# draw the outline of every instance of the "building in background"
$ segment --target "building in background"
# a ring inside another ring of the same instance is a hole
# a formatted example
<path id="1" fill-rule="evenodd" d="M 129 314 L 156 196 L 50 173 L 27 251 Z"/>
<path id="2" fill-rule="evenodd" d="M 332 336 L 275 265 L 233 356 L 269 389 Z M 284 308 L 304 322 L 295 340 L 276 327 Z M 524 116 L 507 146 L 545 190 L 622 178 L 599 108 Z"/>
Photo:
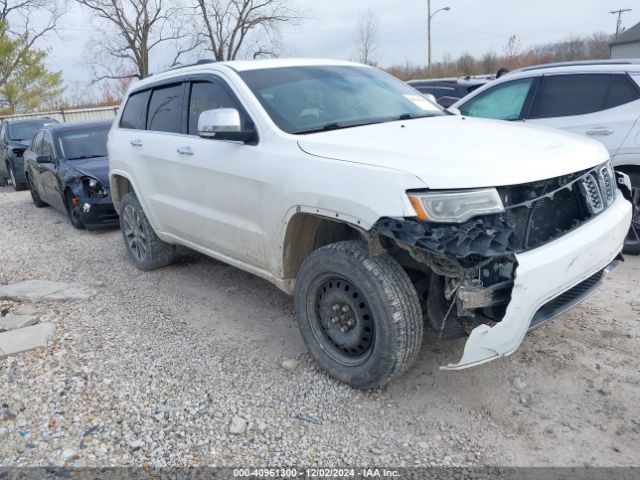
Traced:
<path id="1" fill-rule="evenodd" d="M 617 36 L 610 42 L 610 57 L 613 59 L 617 59 L 640 58 L 640 22 Z"/>

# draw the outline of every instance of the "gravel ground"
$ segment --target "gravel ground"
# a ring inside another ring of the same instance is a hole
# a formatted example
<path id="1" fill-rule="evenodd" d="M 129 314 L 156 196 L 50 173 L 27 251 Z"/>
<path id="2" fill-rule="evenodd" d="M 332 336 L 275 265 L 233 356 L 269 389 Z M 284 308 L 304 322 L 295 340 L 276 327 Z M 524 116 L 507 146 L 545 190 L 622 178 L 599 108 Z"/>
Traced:
<path id="1" fill-rule="evenodd" d="M 111 466 L 116 465 L 189 465 L 236 466 L 256 465 L 339 466 L 490 465 L 591 466 L 640 465 L 640 338 L 640 258 L 631 258 L 610 275 L 603 289 L 587 302 L 531 334 L 513 356 L 462 372 L 438 371 L 438 366 L 459 359 L 464 342 L 439 343 L 428 333 L 417 366 L 384 390 L 363 393 L 349 388 L 320 373 L 305 352 L 294 322 L 292 300 L 263 280 L 194 253 L 188 253 L 174 266 L 150 273 L 139 272 L 129 264 L 118 230 L 98 233 L 75 231 L 64 217 L 49 208 L 34 209 L 28 193 L 0 187 L 0 284 L 32 279 L 75 282 L 92 286 L 99 294 L 87 301 L 35 304 L 42 320 L 58 324 L 51 346 L 0 360 L 0 466 L 33 465 Z M 20 304 L 6 301 L 0 307 L 15 309 Z"/>

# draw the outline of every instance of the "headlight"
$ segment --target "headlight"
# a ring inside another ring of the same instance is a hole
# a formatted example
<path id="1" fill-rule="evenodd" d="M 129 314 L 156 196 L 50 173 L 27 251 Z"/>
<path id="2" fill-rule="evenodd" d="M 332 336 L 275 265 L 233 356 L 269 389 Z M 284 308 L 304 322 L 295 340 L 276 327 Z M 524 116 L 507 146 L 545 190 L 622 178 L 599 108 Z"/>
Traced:
<path id="1" fill-rule="evenodd" d="M 441 192 L 407 193 L 419 219 L 439 223 L 462 223 L 476 216 L 504 212 L 504 207 L 497 191 L 493 188 L 452 192 Z"/>
<path id="2" fill-rule="evenodd" d="M 91 178 L 87 177 L 83 179 L 83 185 L 88 197 L 93 198 L 101 198 L 106 197 L 108 193 L 102 185 L 98 180 Z"/>

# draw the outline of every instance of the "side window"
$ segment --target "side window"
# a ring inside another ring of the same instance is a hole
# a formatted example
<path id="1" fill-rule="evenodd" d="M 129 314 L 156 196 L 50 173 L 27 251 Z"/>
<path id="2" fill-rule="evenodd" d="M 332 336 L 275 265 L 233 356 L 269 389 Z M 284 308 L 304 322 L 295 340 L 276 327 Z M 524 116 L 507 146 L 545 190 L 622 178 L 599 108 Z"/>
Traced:
<path id="1" fill-rule="evenodd" d="M 139 129 L 144 130 L 146 125 L 146 117 L 148 100 L 150 95 L 150 90 L 138 93 L 132 94 L 127 101 L 120 120 L 120 127 L 128 129 Z"/>
<path id="2" fill-rule="evenodd" d="M 528 78 L 504 83 L 489 89 L 461 105 L 460 110 L 463 115 L 474 117 L 478 117 L 505 120 L 516 120 L 522 118 L 522 111 L 534 80 L 533 78 Z"/>
<path id="3" fill-rule="evenodd" d="M 147 123 L 147 129 L 154 131 L 180 133 L 181 110 L 183 86 L 181 84 L 168 87 L 160 88 L 153 90 L 149 104 Z"/>
<path id="4" fill-rule="evenodd" d="M 206 82 L 195 82 L 191 86 L 189 105 L 188 134 L 192 135 L 197 135 L 198 124 L 199 116 L 203 111 L 224 108 L 233 108 L 242 111 L 237 102 L 225 88 L 218 83 Z"/>
<path id="5" fill-rule="evenodd" d="M 52 158 L 55 158 L 55 152 L 53 144 L 53 141 L 51 133 L 47 131 L 48 132 L 44 132 L 43 141 L 42 139 L 41 155 L 46 155 Z"/>
<path id="6" fill-rule="evenodd" d="M 612 80 L 612 74 L 578 74 L 576 75 L 565 75 L 545 76 L 531 109 L 530 118 L 546 118 L 581 115 L 595 112 L 604 109 Z"/>
<path id="7" fill-rule="evenodd" d="M 32 141 L 31 150 L 38 155 L 41 155 L 42 149 L 42 145 L 44 134 L 43 130 L 34 137 Z"/>
<path id="8" fill-rule="evenodd" d="M 638 88 L 632 80 L 625 74 L 614 74 L 610 87 L 606 103 L 604 107 L 606 109 L 613 108 L 639 99 L 640 97 Z"/>

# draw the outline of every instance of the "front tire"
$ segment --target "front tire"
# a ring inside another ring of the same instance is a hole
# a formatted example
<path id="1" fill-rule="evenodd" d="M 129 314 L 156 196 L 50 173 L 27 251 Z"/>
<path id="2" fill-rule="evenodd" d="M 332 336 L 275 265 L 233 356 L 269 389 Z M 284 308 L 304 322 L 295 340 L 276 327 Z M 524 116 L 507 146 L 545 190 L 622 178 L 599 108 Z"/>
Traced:
<path id="1" fill-rule="evenodd" d="M 121 206 L 120 225 L 123 238 L 129 257 L 136 268 L 145 271 L 149 271 L 169 265 L 175 260 L 175 246 L 162 241 L 155 233 L 144 212 L 135 193 L 128 193 L 123 197 Z"/>
<path id="2" fill-rule="evenodd" d="M 416 359 L 422 343 L 423 321 L 419 298 L 407 274 L 393 258 L 386 254 L 370 257 L 366 243 L 359 241 L 345 241 L 328 245 L 315 251 L 304 261 L 297 278 L 294 296 L 297 321 L 306 346 L 319 365 L 331 376 L 358 389 L 370 389 L 383 386 L 408 368 Z"/>
<path id="3" fill-rule="evenodd" d="M 26 184 L 22 183 L 18 184 L 16 181 L 14 168 L 9 162 L 7 165 L 11 181 L 13 185 L 15 191 L 22 191 L 26 189 Z"/>
<path id="4" fill-rule="evenodd" d="M 631 227 L 624 243 L 623 251 L 625 254 L 636 255 L 640 255 L 640 173 L 629 174 L 632 186 L 633 214 Z"/>
<path id="5" fill-rule="evenodd" d="M 66 204 L 68 215 L 70 222 L 75 229 L 81 230 L 85 228 L 84 224 L 81 217 L 81 207 L 79 202 L 75 196 L 69 191 L 67 191 L 65 196 Z"/>

